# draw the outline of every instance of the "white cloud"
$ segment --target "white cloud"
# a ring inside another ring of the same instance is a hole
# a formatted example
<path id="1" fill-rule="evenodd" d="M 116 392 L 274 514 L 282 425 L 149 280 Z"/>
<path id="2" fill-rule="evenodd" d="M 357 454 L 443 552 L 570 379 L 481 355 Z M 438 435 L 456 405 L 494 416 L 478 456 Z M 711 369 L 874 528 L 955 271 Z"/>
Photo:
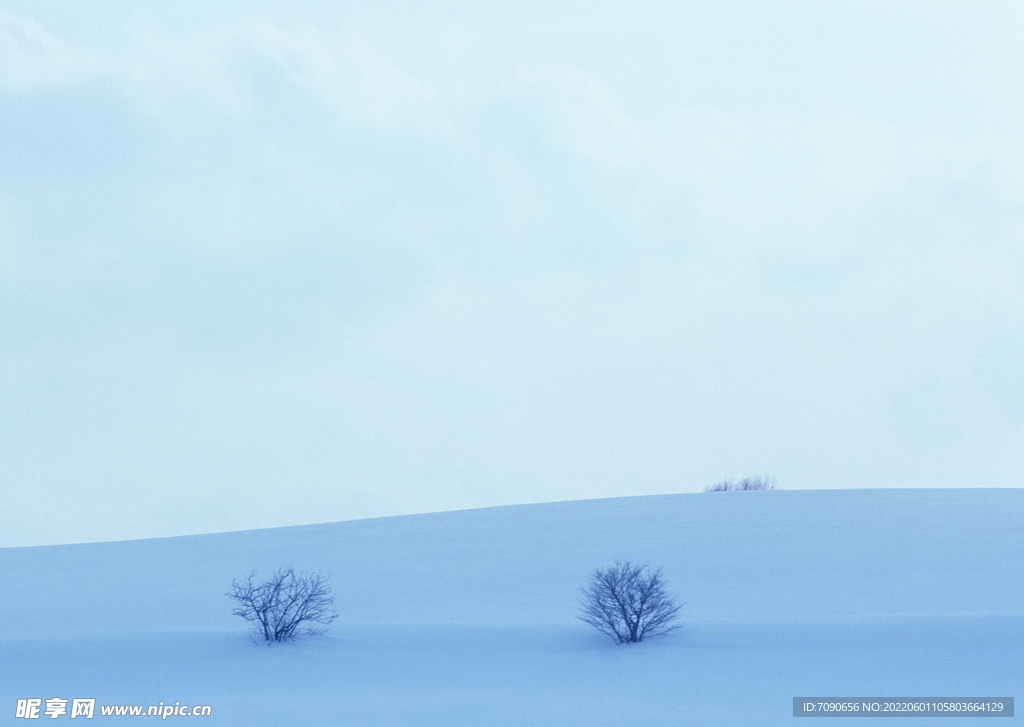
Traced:
<path id="1" fill-rule="evenodd" d="M 308 27 L 287 31 L 262 21 L 246 35 L 255 49 L 281 66 L 293 81 L 348 122 L 370 127 L 375 125 L 400 126 L 409 131 L 436 124 L 434 107 L 437 103 L 435 90 L 400 67 L 398 63 L 363 36 L 316 30 Z"/>
<path id="2" fill-rule="evenodd" d="M 37 21 L 8 12 L 0 12 L 0 87 L 15 90 L 25 90 L 84 81 L 102 71 L 105 65 L 100 57 L 70 46 L 59 37 L 50 33 Z"/>
<path id="3" fill-rule="evenodd" d="M 598 78 L 571 65 L 532 65 L 520 64 L 502 81 L 497 93 L 504 103 L 520 107 L 533 103 L 552 142 L 602 168 L 628 167 L 642 160 L 644 132 L 612 97 Z"/>

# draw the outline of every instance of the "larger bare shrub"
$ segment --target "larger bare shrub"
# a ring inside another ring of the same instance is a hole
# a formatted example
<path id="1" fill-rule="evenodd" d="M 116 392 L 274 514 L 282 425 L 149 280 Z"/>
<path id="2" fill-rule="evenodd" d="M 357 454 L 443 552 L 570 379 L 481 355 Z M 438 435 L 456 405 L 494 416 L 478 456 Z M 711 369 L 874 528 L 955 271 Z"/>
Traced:
<path id="1" fill-rule="evenodd" d="M 239 604 L 232 612 L 253 624 L 256 638 L 270 643 L 290 640 L 301 634 L 311 635 L 321 633 L 337 616 L 330 608 L 334 600 L 327 583 L 328 577 L 318 573 L 297 573 L 290 567 L 277 570 L 270 579 L 262 583 L 255 583 L 256 571 L 251 572 L 244 581 L 233 581 L 231 592 L 225 594 Z"/>
<path id="2" fill-rule="evenodd" d="M 671 631 L 679 627 L 675 624 L 679 608 L 666 590 L 660 569 L 652 570 L 646 565 L 634 565 L 628 562 L 618 562 L 613 566 L 595 571 L 587 585 L 582 588 L 579 619 L 611 637 L 618 644 L 639 642 L 647 638 Z"/>

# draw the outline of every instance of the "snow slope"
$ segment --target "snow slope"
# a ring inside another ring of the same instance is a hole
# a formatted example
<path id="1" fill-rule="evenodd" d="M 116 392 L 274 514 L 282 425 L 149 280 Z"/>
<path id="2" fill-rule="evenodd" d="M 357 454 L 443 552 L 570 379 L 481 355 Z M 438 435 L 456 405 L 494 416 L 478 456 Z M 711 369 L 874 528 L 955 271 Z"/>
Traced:
<path id="1" fill-rule="evenodd" d="M 1016 696 L 1024 674 L 1024 489 L 888 490 L 883 489 L 685 494 L 515 506 L 179 538 L 0 550 L 0 724 L 27 724 L 14 716 L 17 698 L 96 698 L 98 704 L 211 704 L 207 725 L 517 725 L 790 725 L 793 696 Z M 683 602 L 684 629 L 639 645 L 618 646 L 574 619 L 576 590 L 590 572 L 621 558 L 662 566 L 670 588 Z M 234 577 L 287 565 L 330 573 L 339 617 L 325 636 L 269 647 L 251 644 L 225 593 Z M 840 724 L 885 724 L 855 717 Z M 922 717 L 914 725 L 950 722 Z M 95 715 L 98 722 L 133 720 Z"/>

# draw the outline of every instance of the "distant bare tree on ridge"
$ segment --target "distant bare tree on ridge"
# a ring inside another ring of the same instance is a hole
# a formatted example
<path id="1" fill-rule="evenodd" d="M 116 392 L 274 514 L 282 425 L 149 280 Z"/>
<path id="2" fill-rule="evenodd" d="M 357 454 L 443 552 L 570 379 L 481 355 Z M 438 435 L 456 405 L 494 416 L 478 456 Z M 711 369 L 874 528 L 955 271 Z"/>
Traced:
<path id="1" fill-rule="evenodd" d="M 729 480 L 725 480 L 705 488 L 703 492 L 741 491 L 762 490 L 776 490 L 776 482 L 774 478 L 761 475 L 748 477 L 734 483 Z"/>

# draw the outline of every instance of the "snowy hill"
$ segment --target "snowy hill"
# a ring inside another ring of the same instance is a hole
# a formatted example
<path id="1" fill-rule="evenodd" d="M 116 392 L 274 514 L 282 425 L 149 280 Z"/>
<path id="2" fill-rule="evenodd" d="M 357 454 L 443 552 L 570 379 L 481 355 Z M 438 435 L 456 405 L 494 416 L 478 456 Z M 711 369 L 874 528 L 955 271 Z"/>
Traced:
<path id="1" fill-rule="evenodd" d="M 13 716 L 18 698 L 95 698 L 98 705 L 175 703 L 212 706 L 206 725 L 789 725 L 794 696 L 1015 696 L 1024 675 L 1024 526 L 1024 489 L 871 490 L 714 493 L 624 498 L 506 507 L 166 539 L 0 550 L 0 710 L 0 724 L 26 724 Z M 575 620 L 576 591 L 594 568 L 625 559 L 661 565 L 670 589 L 684 602 L 682 630 L 639 645 L 619 646 Z M 225 595 L 232 581 L 256 567 L 263 575 L 282 565 L 330 573 L 339 617 L 325 636 L 269 647 L 252 645 Z"/>

